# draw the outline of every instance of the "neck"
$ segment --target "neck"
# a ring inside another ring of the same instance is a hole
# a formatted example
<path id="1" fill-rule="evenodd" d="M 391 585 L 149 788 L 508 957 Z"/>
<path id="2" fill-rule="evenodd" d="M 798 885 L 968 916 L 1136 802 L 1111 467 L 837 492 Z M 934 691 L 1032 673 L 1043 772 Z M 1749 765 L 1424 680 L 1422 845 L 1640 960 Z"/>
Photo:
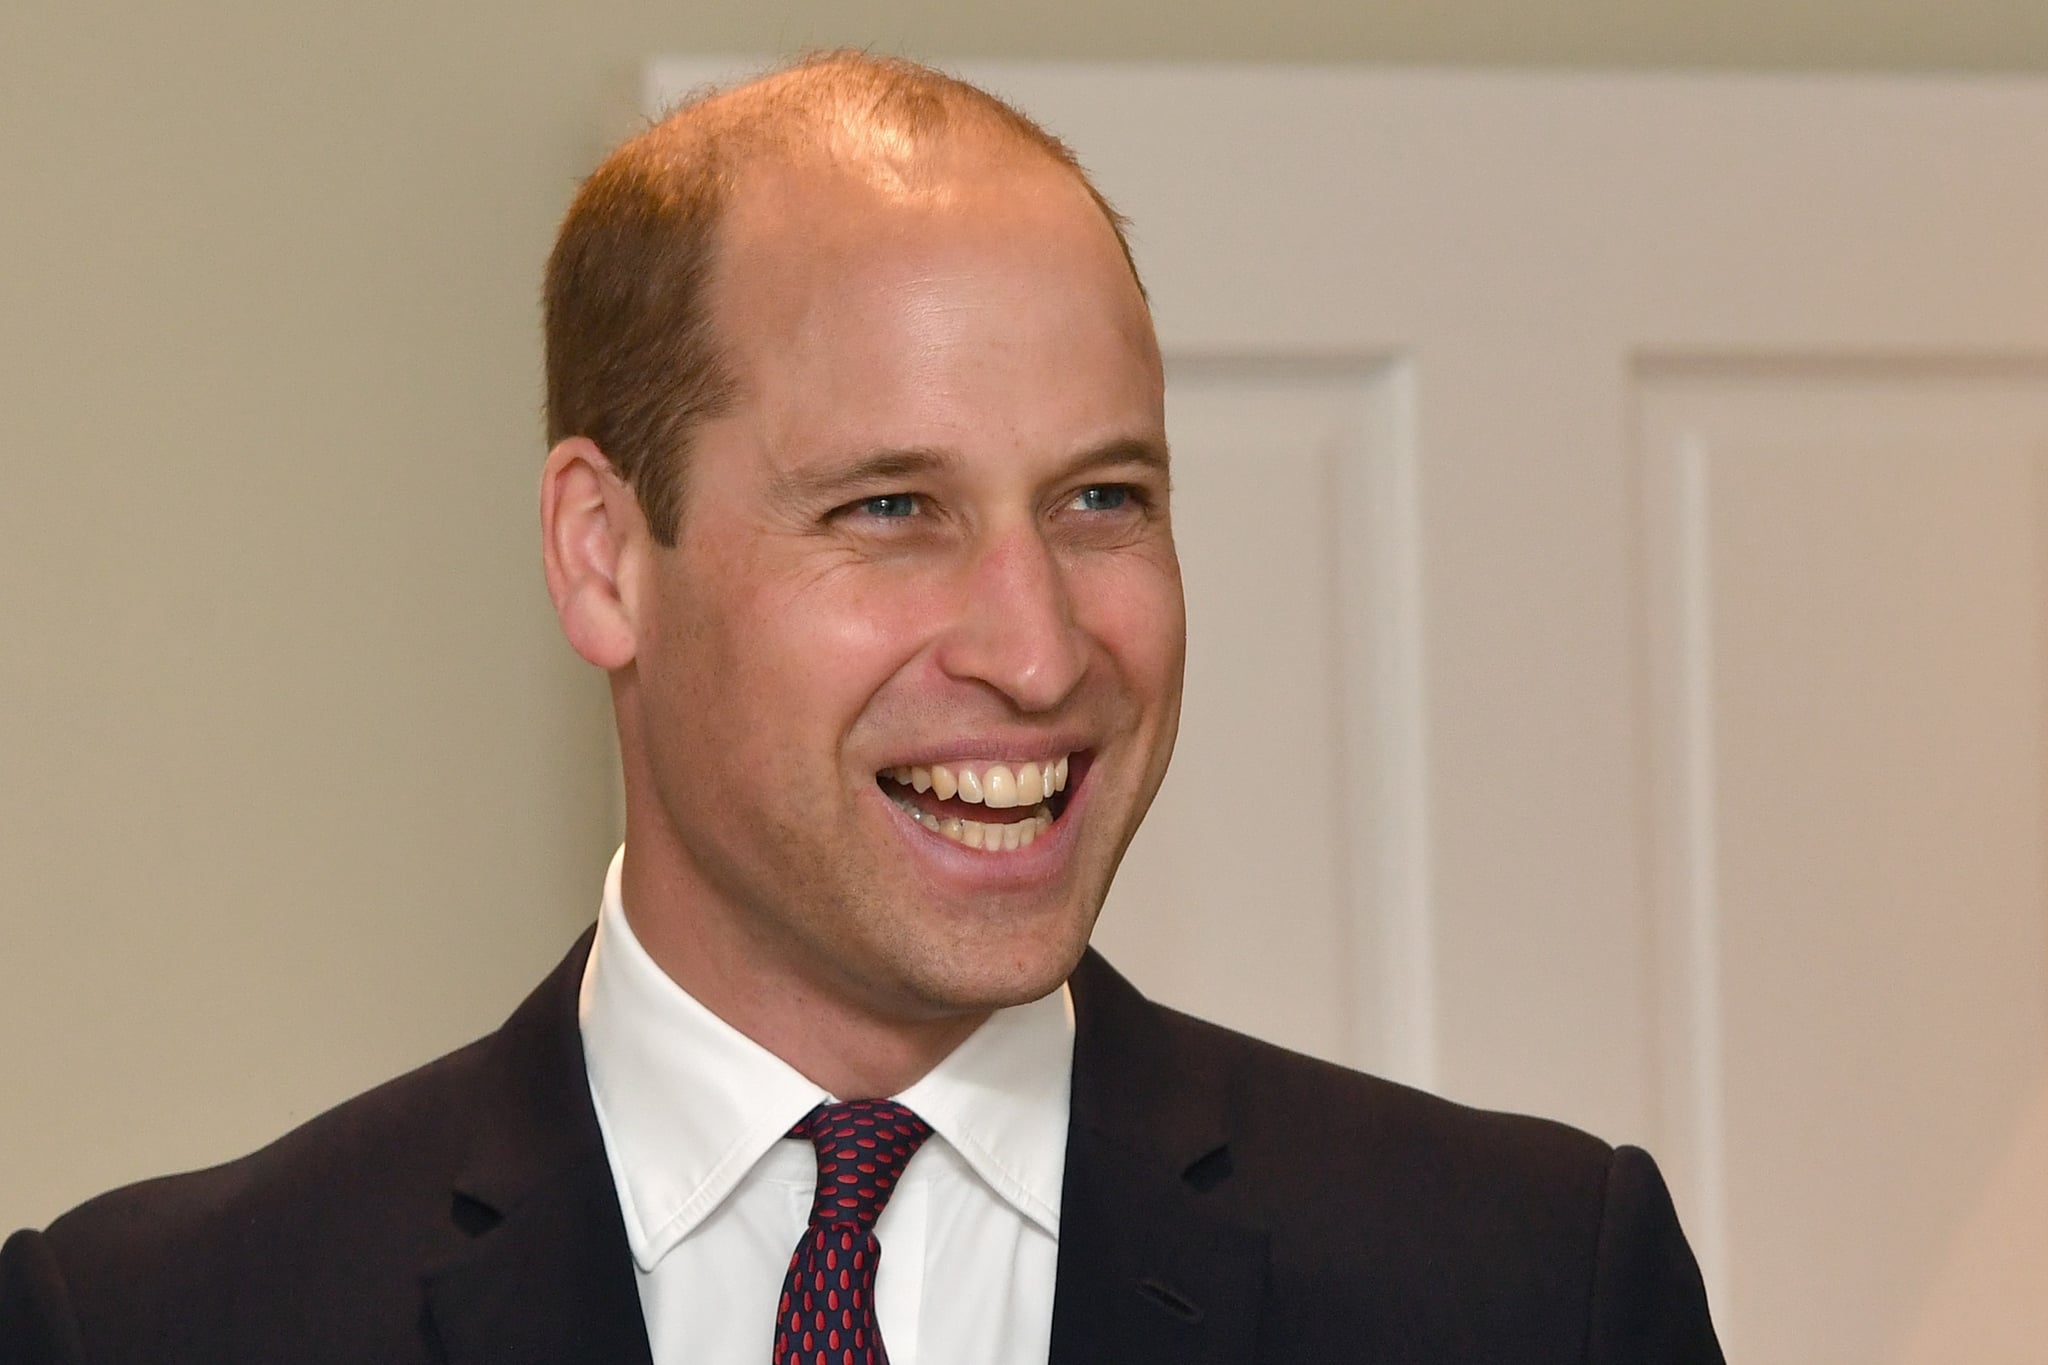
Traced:
<path id="1" fill-rule="evenodd" d="M 712 1013 L 841 1101 L 896 1096 L 927 1074 L 983 1023 L 993 1011 L 916 1015 L 889 1011 L 881 1002 L 863 999 L 850 983 L 839 990 L 823 963 L 808 971 L 792 951 L 776 952 L 727 918 L 678 901 L 677 884 L 635 857 L 629 841 L 621 888 L 626 917 L 635 937 L 660 969 Z"/>

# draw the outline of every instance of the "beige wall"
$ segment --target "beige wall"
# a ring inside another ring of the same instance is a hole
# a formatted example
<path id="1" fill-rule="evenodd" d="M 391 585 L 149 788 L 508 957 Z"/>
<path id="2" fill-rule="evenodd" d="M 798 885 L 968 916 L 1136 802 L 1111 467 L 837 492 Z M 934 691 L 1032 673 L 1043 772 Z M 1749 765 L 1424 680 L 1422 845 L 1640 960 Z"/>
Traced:
<path id="1" fill-rule="evenodd" d="M 2038 68 L 2048 63 L 2040 0 L 1873 7 L 1850 0 L 1750 0 L 1718 7 L 1512 0 L 1462 7 L 1267 3 L 964 5 L 952 0 L 775 1 L 726 12 L 625 0 L 326 4 L 204 0 L 177 6 L 12 0 L 0 7 L 0 419 L 8 439 L 0 511 L 0 1226 L 39 1220 L 105 1184 L 233 1154 L 330 1101 L 492 1025 L 591 914 L 609 824 L 602 689 L 556 640 L 535 567 L 530 491 L 539 456 L 535 281 L 556 215 L 594 152 L 608 88 L 646 54 L 865 42 L 932 55 Z"/>

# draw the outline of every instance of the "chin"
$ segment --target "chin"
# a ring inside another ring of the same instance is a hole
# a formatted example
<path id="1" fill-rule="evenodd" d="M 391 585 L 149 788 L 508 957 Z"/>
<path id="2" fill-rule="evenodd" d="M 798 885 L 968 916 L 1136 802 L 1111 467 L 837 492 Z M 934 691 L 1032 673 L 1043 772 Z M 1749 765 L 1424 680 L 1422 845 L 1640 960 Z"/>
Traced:
<path id="1" fill-rule="evenodd" d="M 991 946 L 957 960 L 924 962 L 923 970 L 910 974 L 915 992 L 928 1006 L 946 1014 L 982 1013 L 1038 1000 L 1058 989 L 1068 979 L 1087 947 L 1087 935 L 1085 931 L 1059 937 L 1058 941 Z"/>

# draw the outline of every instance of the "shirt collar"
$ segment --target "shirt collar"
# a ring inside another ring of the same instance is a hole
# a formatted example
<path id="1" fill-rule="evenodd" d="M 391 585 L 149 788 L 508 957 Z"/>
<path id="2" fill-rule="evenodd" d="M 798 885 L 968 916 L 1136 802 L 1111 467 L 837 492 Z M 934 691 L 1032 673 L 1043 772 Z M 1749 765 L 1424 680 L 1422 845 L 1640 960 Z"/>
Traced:
<path id="1" fill-rule="evenodd" d="M 802 1116 L 832 1096 L 696 1001 L 654 962 L 629 928 L 621 898 L 622 847 L 608 869 L 597 932 L 582 981 L 579 1017 L 590 1085 L 636 1265 L 648 1272 L 719 1205 Z M 1056 1237 L 1068 1120 L 1074 1025 L 1070 994 L 1065 986 L 1038 1001 L 998 1011 L 939 1065 L 896 1098 L 919 1114 L 1006 1203 Z"/>
<path id="2" fill-rule="evenodd" d="M 897 1097 L 933 1128 L 1003 1200 L 1055 1238 L 1058 1234 L 1070 1100 L 1074 1023 L 1070 992 L 1065 985 L 1034 1002 L 999 1010 L 931 1071 Z"/>

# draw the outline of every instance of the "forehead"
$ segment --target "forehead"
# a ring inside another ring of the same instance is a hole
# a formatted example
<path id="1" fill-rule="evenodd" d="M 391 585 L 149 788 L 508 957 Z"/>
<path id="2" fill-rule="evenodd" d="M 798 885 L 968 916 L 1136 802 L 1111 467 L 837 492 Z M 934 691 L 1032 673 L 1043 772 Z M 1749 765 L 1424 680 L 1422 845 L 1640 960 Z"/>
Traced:
<path id="1" fill-rule="evenodd" d="M 1099 308 L 1117 311 L 1150 333 L 1149 314 L 1111 225 L 1077 176 L 1039 152 L 984 139 L 957 139 L 902 154 L 868 148 L 868 154 L 765 160 L 745 171 L 720 224 L 712 289 L 713 311 L 738 323 L 779 321 L 928 280 L 977 278 L 992 287 L 1001 281 L 1088 296 Z"/>
<path id="2" fill-rule="evenodd" d="M 711 292 L 712 318 L 746 406 L 800 414 L 909 424 L 918 414 L 984 418 L 1005 412 L 1038 427 L 1155 421 L 1161 383 L 1149 312 L 1113 230 L 1079 179 L 1041 154 L 994 151 L 908 168 L 899 161 L 773 165 L 747 174 L 723 222 Z"/>

